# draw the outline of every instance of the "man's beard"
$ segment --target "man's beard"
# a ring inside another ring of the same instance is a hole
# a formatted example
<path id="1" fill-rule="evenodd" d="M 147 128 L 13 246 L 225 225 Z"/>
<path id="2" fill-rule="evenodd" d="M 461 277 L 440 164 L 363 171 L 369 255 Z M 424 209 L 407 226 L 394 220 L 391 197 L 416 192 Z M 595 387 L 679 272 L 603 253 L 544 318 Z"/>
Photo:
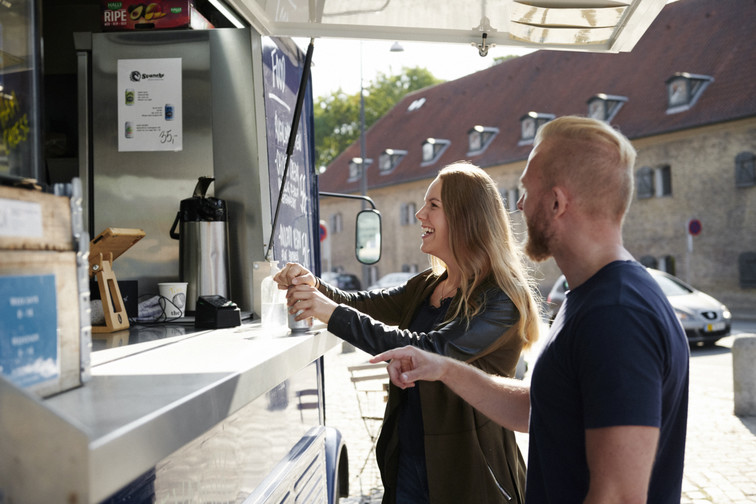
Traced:
<path id="1" fill-rule="evenodd" d="M 525 252 L 529 258 L 536 262 L 541 262 L 549 259 L 552 255 L 549 245 L 549 241 L 552 236 L 550 222 L 547 218 L 543 210 L 539 209 L 532 217 L 526 218 L 527 230 L 528 233 L 525 245 Z"/>

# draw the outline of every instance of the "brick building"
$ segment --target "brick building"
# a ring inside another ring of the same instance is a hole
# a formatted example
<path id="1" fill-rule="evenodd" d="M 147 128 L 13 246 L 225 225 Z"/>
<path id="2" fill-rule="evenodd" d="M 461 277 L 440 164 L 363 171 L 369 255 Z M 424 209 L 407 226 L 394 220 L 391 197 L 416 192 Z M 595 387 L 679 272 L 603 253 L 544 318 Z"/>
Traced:
<path id="1" fill-rule="evenodd" d="M 420 252 L 420 227 L 414 218 L 427 186 L 441 167 L 458 160 L 468 160 L 486 169 L 497 182 L 520 236 L 524 228 L 516 208 L 519 181 L 538 126 L 555 117 L 570 114 L 590 115 L 607 121 L 628 136 L 638 150 L 635 197 L 625 223 L 625 246 L 642 263 L 669 271 L 726 303 L 734 313 L 756 313 L 756 63 L 756 34 L 746 20 L 756 18 L 756 3 L 752 0 L 683 0 L 667 5 L 631 53 L 601 54 L 542 50 L 458 79 L 409 94 L 366 132 L 367 192 L 383 215 L 383 259 L 371 269 L 371 280 L 393 271 L 417 271 L 428 266 L 428 258 Z M 337 198 L 321 199 L 321 217 L 330 232 L 323 249 L 323 271 L 340 270 L 359 274 L 361 267 L 354 258 L 352 223 L 361 203 Z M 320 191 L 361 193 L 360 146 L 357 142 L 333 161 L 319 178 Z M 532 267 L 545 293 L 560 273 L 552 260 Z"/>

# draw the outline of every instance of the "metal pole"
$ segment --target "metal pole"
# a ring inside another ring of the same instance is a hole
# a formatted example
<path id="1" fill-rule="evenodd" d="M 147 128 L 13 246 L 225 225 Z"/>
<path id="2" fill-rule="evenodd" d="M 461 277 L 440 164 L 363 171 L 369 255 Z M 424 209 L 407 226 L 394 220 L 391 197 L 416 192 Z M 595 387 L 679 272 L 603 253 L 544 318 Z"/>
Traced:
<path id="1" fill-rule="evenodd" d="M 360 154 L 361 160 L 360 164 L 361 174 L 361 193 L 363 197 L 367 197 L 367 190 L 368 186 L 367 175 L 365 127 L 365 114 L 364 95 L 363 72 L 363 48 L 362 41 L 360 41 Z M 362 263 L 362 277 L 363 289 L 369 285 L 369 266 Z M 367 201 L 363 200 L 362 209 L 367 209 L 368 205 Z"/>
<path id="2" fill-rule="evenodd" d="M 362 196 L 367 196 L 367 180 L 366 157 L 365 121 L 364 91 L 363 80 L 363 68 L 362 47 L 362 43 L 361 41 L 360 54 L 360 155 L 361 159 L 360 163 L 361 173 L 361 192 Z M 368 208 L 364 200 L 362 207 L 363 209 Z"/>

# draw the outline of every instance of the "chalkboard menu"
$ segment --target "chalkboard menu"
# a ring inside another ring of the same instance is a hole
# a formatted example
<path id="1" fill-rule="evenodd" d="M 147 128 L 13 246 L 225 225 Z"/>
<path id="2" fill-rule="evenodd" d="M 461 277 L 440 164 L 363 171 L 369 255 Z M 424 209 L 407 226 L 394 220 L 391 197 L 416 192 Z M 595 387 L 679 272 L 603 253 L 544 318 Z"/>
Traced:
<path id="1" fill-rule="evenodd" d="M 314 169 L 313 110 L 311 85 L 307 85 L 294 148 L 289 163 L 284 190 L 281 194 L 281 199 L 276 227 L 273 232 L 273 252 L 271 258 L 277 260 L 280 267 L 287 262 L 297 262 L 318 274 L 320 260 L 318 234 L 318 215 L 317 182 Z M 263 67 L 265 110 L 266 115 L 269 186 L 271 205 L 271 221 L 275 213 L 286 164 L 287 150 L 300 83 L 304 70 L 305 54 L 290 41 L 263 37 Z"/>

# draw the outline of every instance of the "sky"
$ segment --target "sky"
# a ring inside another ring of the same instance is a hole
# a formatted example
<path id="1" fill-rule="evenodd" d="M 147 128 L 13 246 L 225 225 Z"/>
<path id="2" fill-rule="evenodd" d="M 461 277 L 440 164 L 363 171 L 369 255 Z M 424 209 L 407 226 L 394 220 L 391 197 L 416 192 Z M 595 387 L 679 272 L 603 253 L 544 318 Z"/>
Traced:
<path id="1" fill-rule="evenodd" d="M 380 72 L 390 75 L 400 74 L 402 68 L 426 67 L 436 78 L 448 81 L 488 68 L 493 64 L 495 57 L 525 54 L 533 50 L 516 47 L 504 46 L 491 48 L 486 57 L 481 57 L 473 45 L 398 41 L 405 51 L 392 53 L 390 50 L 395 41 L 387 40 L 361 40 L 329 38 L 315 38 L 314 43 L 312 74 L 313 95 L 315 98 L 325 96 L 340 88 L 348 94 L 358 94 L 360 89 L 360 76 L 361 70 L 365 88 Z M 299 46 L 305 51 L 310 39 L 295 39 Z"/>

